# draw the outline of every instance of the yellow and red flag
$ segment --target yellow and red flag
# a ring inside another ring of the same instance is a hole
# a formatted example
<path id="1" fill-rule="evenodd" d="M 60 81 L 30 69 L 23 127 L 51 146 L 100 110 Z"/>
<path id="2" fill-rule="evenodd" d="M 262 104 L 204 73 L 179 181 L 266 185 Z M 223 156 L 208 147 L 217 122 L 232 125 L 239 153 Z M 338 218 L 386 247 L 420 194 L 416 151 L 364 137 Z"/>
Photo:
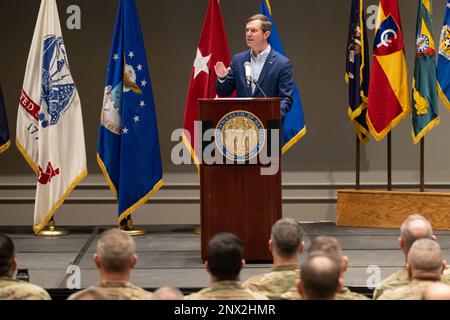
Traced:
<path id="1" fill-rule="evenodd" d="M 410 96 L 407 75 L 407 69 L 404 51 L 403 35 L 402 30 L 398 4 L 398 0 L 380 0 L 374 42 L 373 55 L 371 69 L 371 78 L 369 87 L 367 120 L 370 132 L 376 140 L 381 140 L 406 116 L 411 112 Z"/>

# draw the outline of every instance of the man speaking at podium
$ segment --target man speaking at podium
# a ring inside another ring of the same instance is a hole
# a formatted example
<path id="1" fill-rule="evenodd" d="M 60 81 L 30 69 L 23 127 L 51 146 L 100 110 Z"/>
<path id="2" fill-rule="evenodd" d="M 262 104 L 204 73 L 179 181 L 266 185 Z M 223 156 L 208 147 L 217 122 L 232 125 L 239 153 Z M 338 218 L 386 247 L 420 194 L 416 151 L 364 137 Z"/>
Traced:
<path id="1" fill-rule="evenodd" d="M 293 98 L 292 99 L 294 84 L 292 68 L 289 59 L 278 52 L 272 49 L 268 41 L 272 25 L 269 18 L 261 14 L 252 15 L 247 21 L 246 28 L 246 40 L 249 50 L 234 55 L 230 67 L 227 68 L 222 61 L 217 62 L 214 67 L 217 78 L 216 85 L 216 90 L 219 95 L 223 97 L 230 96 L 236 89 L 237 93 L 237 97 L 253 97 L 257 98 L 268 97 L 281 97 L 281 118 L 282 122 L 286 113 L 291 109 Z"/>

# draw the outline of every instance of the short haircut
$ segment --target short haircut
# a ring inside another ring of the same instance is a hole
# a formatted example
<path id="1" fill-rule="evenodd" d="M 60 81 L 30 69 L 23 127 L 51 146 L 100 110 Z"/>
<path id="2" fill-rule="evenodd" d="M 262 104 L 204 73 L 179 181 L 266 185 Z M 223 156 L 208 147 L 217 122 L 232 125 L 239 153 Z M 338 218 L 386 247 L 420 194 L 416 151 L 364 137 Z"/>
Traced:
<path id="1" fill-rule="evenodd" d="M 432 226 L 427 219 L 420 214 L 412 214 L 407 217 L 401 226 L 400 231 L 400 236 L 404 242 L 404 249 L 407 254 L 412 245 L 415 241 L 419 239 L 426 238 L 431 239 L 433 234 Z"/>
<path id="2" fill-rule="evenodd" d="M 439 244 L 435 241 L 431 239 L 420 239 L 415 241 L 411 247 L 407 259 L 408 262 L 414 270 L 419 270 L 429 272 L 438 272 L 441 270 L 443 258 L 441 249 Z"/>
<path id="3" fill-rule="evenodd" d="M 13 260 L 15 256 L 15 248 L 11 238 L 4 234 L 0 234 L 0 275 L 1 277 L 8 276 L 8 275 L 10 271 Z"/>
<path id="4" fill-rule="evenodd" d="M 310 298 L 317 299 L 324 299 L 332 297 L 335 295 L 339 284 L 340 270 L 340 265 L 338 261 L 324 252 L 316 251 L 309 255 L 307 260 L 301 267 L 301 271 L 300 275 L 305 292 Z"/>
<path id="5" fill-rule="evenodd" d="M 260 20 L 261 22 L 261 28 L 263 32 L 264 33 L 268 31 L 271 31 L 272 27 L 272 24 L 269 18 L 266 16 L 262 14 L 255 14 L 247 19 L 246 23 L 248 23 L 255 20 Z"/>
<path id="6" fill-rule="evenodd" d="M 236 235 L 229 233 L 218 233 L 208 242 L 207 251 L 207 258 L 209 270 L 214 277 L 218 280 L 235 280 L 239 275 L 242 264 L 242 260 L 244 257 L 244 250 L 240 239 Z"/>
<path id="7" fill-rule="evenodd" d="M 118 273 L 122 273 L 130 269 L 130 260 L 135 253 L 136 247 L 134 239 L 124 231 L 116 228 L 105 231 L 102 235 L 97 244 L 97 254 L 99 257 L 103 267 L 106 272 Z"/>
<path id="8" fill-rule="evenodd" d="M 341 247 L 337 239 L 333 237 L 323 236 L 318 236 L 312 239 L 308 252 L 310 254 L 316 251 L 320 251 L 324 252 L 329 255 L 334 256 L 339 259 L 343 258 L 342 257 L 342 254 Z"/>
<path id="9" fill-rule="evenodd" d="M 284 218 L 277 221 L 272 227 L 271 234 L 272 244 L 276 249 L 277 253 L 281 256 L 286 258 L 292 256 L 298 252 L 299 245 L 303 242 L 303 231 L 298 222 L 293 219 L 289 218 Z"/>

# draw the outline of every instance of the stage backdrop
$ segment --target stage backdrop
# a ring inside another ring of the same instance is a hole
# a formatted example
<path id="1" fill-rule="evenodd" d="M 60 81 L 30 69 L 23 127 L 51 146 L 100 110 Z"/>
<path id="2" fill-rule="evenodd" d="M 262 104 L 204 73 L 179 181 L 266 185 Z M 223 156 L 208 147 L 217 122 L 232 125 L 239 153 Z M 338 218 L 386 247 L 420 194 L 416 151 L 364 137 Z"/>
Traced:
<path id="1" fill-rule="evenodd" d="M 284 215 L 305 220 L 334 220 L 334 184 L 353 183 L 355 135 L 347 115 L 347 88 L 344 81 L 346 44 L 351 0 L 326 1 L 271 0 L 272 13 L 285 48 L 293 65 L 301 96 L 307 129 L 306 135 L 285 154 L 283 162 Z M 160 0 L 136 0 L 140 15 L 154 94 L 166 188 L 156 193 L 154 202 L 142 208 L 135 216 L 139 223 L 199 223 L 199 198 L 195 165 L 175 166 L 171 160 L 171 150 L 179 141 L 171 142 L 172 131 L 183 126 L 184 105 L 192 66 L 208 0 L 192 0 L 171 2 Z M 107 186 L 96 162 L 97 138 L 104 86 L 104 81 L 118 0 L 57 0 L 64 39 L 70 60 L 72 75 L 77 85 L 82 104 L 89 176 L 84 182 L 97 184 L 89 190 L 76 190 L 72 196 L 76 199 L 63 205 L 55 218 L 65 224 L 115 224 L 115 206 L 111 200 L 111 195 L 102 185 Z M 40 0 L 16 0 L 12 1 L 0 1 L 0 42 L 0 80 L 5 98 L 12 141 L 14 141 L 17 109 L 27 58 L 38 11 Z M 34 179 L 31 171 L 14 146 L 0 156 L 0 224 L 31 224 Z M 426 136 L 426 182 L 450 184 L 450 114 L 439 101 L 441 124 Z M 413 145 L 411 134 L 411 118 L 409 115 L 393 132 L 393 183 L 418 184 L 419 174 L 419 145 Z M 259 11 L 259 1 L 221 0 L 221 6 L 231 53 L 246 49 L 244 32 L 245 18 Z M 369 143 L 362 147 L 362 183 L 383 183 L 386 179 L 386 140 L 377 143 L 372 137 Z M 417 1 L 399 0 L 408 68 L 408 78 L 411 85 L 413 71 Z M 434 37 L 438 42 L 445 8 L 445 0 L 433 0 Z M 72 4 L 81 8 L 81 30 L 68 30 L 66 20 L 71 16 L 66 11 Z M 370 11 L 366 13 L 369 27 L 374 23 L 375 13 Z M 372 49 L 373 30 L 368 30 L 370 53 Z M 101 209 L 95 207 L 95 198 L 104 200 Z M 379 3 L 374 0 L 366 0 L 366 8 Z M 322 186 L 318 191 L 313 188 L 318 185 Z"/>

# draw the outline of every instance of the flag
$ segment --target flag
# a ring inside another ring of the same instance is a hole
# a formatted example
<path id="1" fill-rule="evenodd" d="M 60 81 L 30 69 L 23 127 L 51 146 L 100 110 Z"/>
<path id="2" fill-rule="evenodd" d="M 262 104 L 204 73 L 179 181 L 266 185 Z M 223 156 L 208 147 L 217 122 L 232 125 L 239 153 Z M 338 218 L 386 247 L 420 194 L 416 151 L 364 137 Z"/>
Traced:
<path id="1" fill-rule="evenodd" d="M 216 98 L 216 92 L 215 86 L 216 82 L 216 75 L 214 70 L 214 66 L 218 61 L 222 61 L 226 66 L 230 66 L 231 60 L 222 15 L 218 0 L 210 0 L 203 25 L 199 43 L 196 52 L 196 56 L 191 73 L 189 87 L 185 105 L 184 116 L 184 126 L 183 141 L 189 150 L 194 161 L 197 166 L 199 165 L 198 154 L 201 150 L 195 150 L 194 122 L 199 120 L 198 107 L 198 98 Z"/>
<path id="2" fill-rule="evenodd" d="M 411 112 L 411 108 L 407 74 L 407 69 L 404 51 L 403 36 L 398 5 L 398 0 L 380 0 L 377 19 L 371 68 L 371 77 L 369 87 L 368 105 L 367 118 L 370 132 L 376 140 L 381 140 L 404 118 Z"/>
<path id="3" fill-rule="evenodd" d="M 446 10 L 440 37 L 439 50 L 437 66 L 437 80 L 438 92 L 441 99 L 448 110 L 450 111 L 450 0 L 447 0 Z"/>
<path id="4" fill-rule="evenodd" d="M 282 153 L 284 154 L 288 150 L 301 138 L 306 134 L 306 127 L 300 95 L 297 83 L 294 80 L 293 101 L 290 111 L 285 116 L 282 134 L 283 134 L 282 141 Z M 269 43 L 273 49 L 286 56 L 285 51 L 271 13 L 271 8 L 269 0 L 262 0 L 260 10 L 261 13 L 269 18 L 272 24 L 272 27 L 269 39 Z"/>
<path id="5" fill-rule="evenodd" d="M 147 201 L 163 184 L 162 173 L 162 167 L 155 109 L 151 82 L 137 8 L 134 0 L 120 0 L 115 26 L 106 77 L 99 135 L 97 160 L 111 190 L 118 199 L 118 224 Z"/>
<path id="6" fill-rule="evenodd" d="M 357 135 L 361 142 L 365 143 L 369 141 L 369 131 L 366 120 L 367 110 L 367 100 L 369 85 L 369 55 L 364 11 L 363 0 L 352 0 L 347 44 L 346 59 L 346 70 L 345 79 L 348 86 L 349 99 L 348 114 Z"/>
<path id="7" fill-rule="evenodd" d="M 70 71 L 66 49 L 63 41 L 56 2 L 55 0 L 42 0 L 28 58 L 18 110 L 17 123 L 16 145 L 37 176 L 37 182 L 33 229 L 36 234 L 42 230 L 68 195 L 87 174 L 85 146 L 81 105 L 79 96 Z"/>
<path id="8" fill-rule="evenodd" d="M 6 112 L 3 95 L 2 90 L 0 85 L 0 153 L 1 153 L 7 150 L 10 146 L 10 141 L 8 125 L 7 121 Z"/>
<path id="9" fill-rule="evenodd" d="M 432 7 L 431 0 L 418 0 L 419 5 L 418 10 L 416 30 L 416 50 L 414 75 L 412 87 L 412 123 L 413 127 L 412 134 L 414 144 L 419 142 L 425 134 L 440 122 L 440 118 L 438 114 L 437 104 L 436 69 L 436 49 L 433 34 L 432 21 L 431 17 L 432 11 Z"/>

